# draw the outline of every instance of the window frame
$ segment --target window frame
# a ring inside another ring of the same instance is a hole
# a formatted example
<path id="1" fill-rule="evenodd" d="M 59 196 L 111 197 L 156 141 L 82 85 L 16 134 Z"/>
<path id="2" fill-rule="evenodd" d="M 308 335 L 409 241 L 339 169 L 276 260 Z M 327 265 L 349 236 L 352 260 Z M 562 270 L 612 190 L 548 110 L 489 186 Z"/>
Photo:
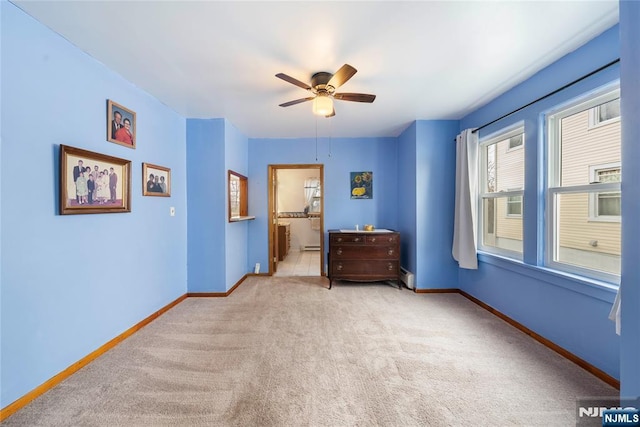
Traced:
<path id="1" fill-rule="evenodd" d="M 619 122 L 621 118 L 621 114 L 615 117 L 601 121 L 600 118 L 600 104 L 589 109 L 589 129 L 596 128 L 617 122 Z M 619 95 L 617 98 L 613 98 L 606 102 L 614 101 L 615 99 L 619 99 Z"/>
<path id="2" fill-rule="evenodd" d="M 476 235 L 477 247 L 479 251 L 521 261 L 523 260 L 524 244 L 524 187 L 517 189 L 506 191 L 498 191 L 490 192 L 486 191 L 487 187 L 487 180 L 488 160 L 486 154 L 486 147 L 490 146 L 511 138 L 514 136 L 522 134 L 522 144 L 512 148 L 507 147 L 507 152 L 523 149 L 526 142 L 524 122 L 519 122 L 492 133 L 479 139 L 479 148 L 480 152 L 478 157 L 479 165 L 477 208 L 477 231 Z M 484 245 L 483 241 L 484 229 L 484 200 L 505 198 L 507 205 L 509 198 L 519 196 L 521 199 L 521 215 L 507 215 L 508 218 L 521 218 L 523 230 L 522 251 L 516 251 L 494 246 Z M 523 161 L 523 182 L 525 178 L 526 161 Z"/>
<path id="3" fill-rule="evenodd" d="M 546 229 L 544 233 L 545 237 L 544 266 L 551 268 L 558 271 L 577 275 L 590 279 L 600 280 L 619 285 L 620 281 L 620 275 L 574 265 L 559 261 L 554 261 L 559 250 L 559 225 L 557 207 L 557 199 L 561 194 L 582 193 L 589 193 L 590 198 L 601 192 L 621 192 L 621 182 L 615 183 L 593 183 L 581 185 L 561 186 L 561 123 L 562 119 L 586 110 L 590 111 L 590 125 L 591 123 L 591 112 L 599 105 L 620 97 L 620 91 L 619 82 L 613 85 L 609 85 L 595 92 L 581 96 L 566 104 L 559 106 L 545 114 L 544 121 L 547 128 L 547 139 L 546 144 L 547 154 L 545 200 L 546 205 L 544 221 Z M 616 118 L 597 124 L 599 126 L 621 119 Z M 591 217 L 591 211 L 587 216 Z"/>

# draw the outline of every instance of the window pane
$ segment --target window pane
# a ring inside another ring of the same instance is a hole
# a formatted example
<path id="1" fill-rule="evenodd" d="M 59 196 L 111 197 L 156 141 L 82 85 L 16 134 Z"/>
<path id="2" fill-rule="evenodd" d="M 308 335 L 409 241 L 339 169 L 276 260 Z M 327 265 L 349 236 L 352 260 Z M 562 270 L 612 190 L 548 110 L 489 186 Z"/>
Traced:
<path id="1" fill-rule="evenodd" d="M 597 212 L 598 216 L 621 216 L 621 192 L 615 193 L 599 193 L 597 201 Z"/>
<path id="2" fill-rule="evenodd" d="M 501 198 L 484 198 L 482 203 L 483 209 L 482 215 L 483 219 L 482 230 L 482 246 L 493 247 L 522 253 L 522 216 L 513 217 L 508 215 L 508 204 L 507 197 Z M 519 207 L 521 212 L 521 203 L 517 203 Z"/>
<path id="3" fill-rule="evenodd" d="M 594 177 L 590 176 L 590 165 L 620 163 L 621 155 L 621 144 L 620 121 L 616 121 L 606 126 L 589 127 L 589 109 L 561 118 L 559 149 L 561 167 L 560 183 L 562 187 L 588 184 L 594 181 Z M 609 102 L 599 105 L 603 107 L 610 104 Z"/>
<path id="4" fill-rule="evenodd" d="M 483 146 L 486 171 L 485 170 L 486 181 L 484 184 L 484 192 L 492 192 L 507 191 L 514 188 L 524 188 L 524 150 L 514 150 L 510 149 L 511 141 L 515 138 L 519 140 L 521 146 L 524 140 L 524 135 L 520 134 L 513 137 L 502 140 L 494 144 Z"/>
<path id="5" fill-rule="evenodd" d="M 558 245 L 554 257 L 555 261 L 614 274 L 620 274 L 621 234 L 621 222 L 608 222 L 590 221 L 589 214 L 589 199 L 590 193 L 572 193 L 556 195 L 557 241 Z M 615 204 L 616 197 L 610 197 L 603 209 L 614 210 L 611 206 Z M 607 198 L 606 194 L 616 194 L 614 193 L 600 193 L 598 196 L 599 202 Z M 619 192 L 617 198 L 619 210 Z"/>
<path id="6" fill-rule="evenodd" d="M 609 120 L 620 117 L 620 98 L 610 101 L 599 106 L 598 111 L 599 115 L 598 118 L 599 122 L 603 122 Z"/>
<path id="7" fill-rule="evenodd" d="M 522 196 L 514 196 L 512 197 L 508 197 L 507 212 L 508 215 L 521 215 L 522 213 Z"/>

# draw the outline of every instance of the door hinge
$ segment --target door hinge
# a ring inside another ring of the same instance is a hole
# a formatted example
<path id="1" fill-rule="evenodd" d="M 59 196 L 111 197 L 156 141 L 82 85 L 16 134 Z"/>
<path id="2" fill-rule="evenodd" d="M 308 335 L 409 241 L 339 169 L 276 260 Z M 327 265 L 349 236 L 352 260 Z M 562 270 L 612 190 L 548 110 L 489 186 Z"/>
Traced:
<path id="1" fill-rule="evenodd" d="M 277 257 L 273 257 L 273 262 L 275 263 L 277 261 Z"/>

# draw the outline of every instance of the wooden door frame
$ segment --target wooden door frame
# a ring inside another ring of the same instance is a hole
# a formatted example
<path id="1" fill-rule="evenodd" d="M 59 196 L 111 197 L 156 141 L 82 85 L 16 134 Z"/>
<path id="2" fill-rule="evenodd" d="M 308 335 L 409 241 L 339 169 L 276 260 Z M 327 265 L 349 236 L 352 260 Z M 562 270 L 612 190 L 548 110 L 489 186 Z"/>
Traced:
<path id="1" fill-rule="evenodd" d="M 273 181 L 274 171 L 277 176 L 277 171 L 283 169 L 317 169 L 319 172 L 319 178 L 321 187 L 320 196 L 320 204 L 321 208 L 320 217 L 320 272 L 320 276 L 325 276 L 324 249 L 324 213 L 325 209 L 324 196 L 324 164 L 274 164 L 268 166 L 268 233 L 269 269 L 268 273 L 270 276 L 274 274 L 273 267 L 273 260 L 277 255 L 274 250 L 273 236 L 276 231 L 275 227 L 277 226 L 278 218 L 274 216 L 274 198 L 277 194 L 274 194 L 274 183 Z"/>

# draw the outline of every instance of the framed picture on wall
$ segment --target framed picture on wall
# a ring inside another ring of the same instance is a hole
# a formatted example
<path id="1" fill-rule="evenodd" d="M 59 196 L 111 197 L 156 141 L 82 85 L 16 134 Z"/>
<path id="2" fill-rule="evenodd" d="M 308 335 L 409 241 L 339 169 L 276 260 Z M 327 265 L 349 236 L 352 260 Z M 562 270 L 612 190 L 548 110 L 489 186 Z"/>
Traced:
<path id="1" fill-rule="evenodd" d="M 111 142 L 131 148 L 136 148 L 136 131 L 137 125 L 135 112 L 111 100 L 107 100 L 107 140 Z"/>
<path id="2" fill-rule="evenodd" d="M 151 196 L 170 197 L 171 193 L 171 170 L 168 168 L 148 163 L 143 163 L 143 177 L 142 181 L 143 187 L 143 196 Z"/>
<path id="3" fill-rule="evenodd" d="M 75 214 L 115 213 L 130 212 L 130 173 L 131 161 L 64 145 L 60 145 L 60 215 Z"/>
<path id="4" fill-rule="evenodd" d="M 373 199 L 373 182 L 372 171 L 366 172 L 351 172 L 350 177 L 351 199 Z"/>

